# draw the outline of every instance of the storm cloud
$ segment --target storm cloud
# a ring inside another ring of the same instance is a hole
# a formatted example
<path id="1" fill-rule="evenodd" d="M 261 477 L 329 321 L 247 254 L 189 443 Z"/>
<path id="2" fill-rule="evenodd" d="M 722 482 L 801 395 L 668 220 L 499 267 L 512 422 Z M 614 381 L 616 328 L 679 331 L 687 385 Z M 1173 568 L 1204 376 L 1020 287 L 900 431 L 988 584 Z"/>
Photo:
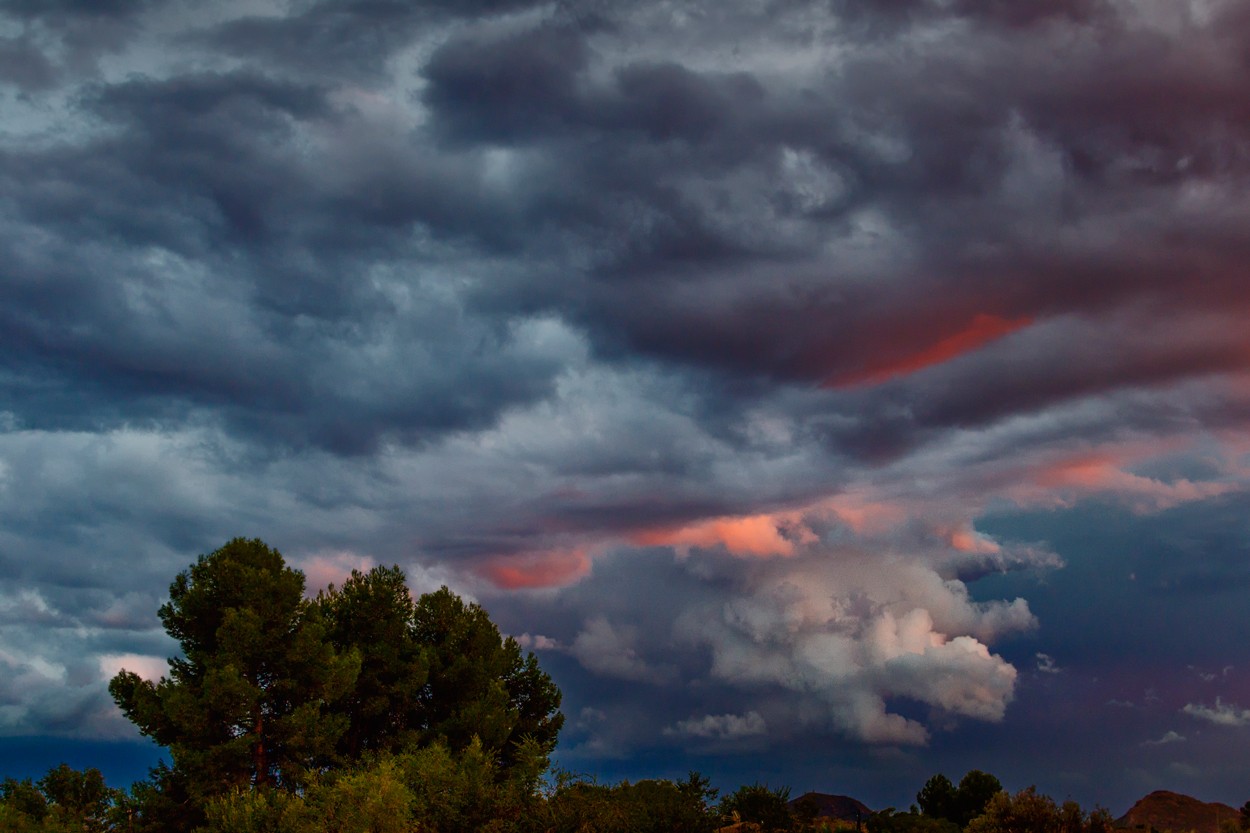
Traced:
<path id="1" fill-rule="evenodd" d="M 132 741 L 104 688 L 119 667 L 155 674 L 172 648 L 154 616 L 170 579 L 196 557 L 236 535 L 261 536 L 307 572 L 312 589 L 370 564 L 401 564 L 418 591 L 446 584 L 481 601 L 554 671 L 571 715 L 560 754 L 570 764 L 638 778 L 657 755 L 737 778 L 747 751 L 764 774 L 839 793 L 816 750 L 839 745 L 841 773 L 870 800 L 905 804 L 908 789 L 874 768 L 889 757 L 922 779 L 942 767 L 1003 765 L 1005 774 L 1091 801 L 1126 802 L 1181 775 L 1226 791 L 1247 773 L 1227 739 L 1243 729 L 1250 657 L 1235 613 L 1249 583 L 1245 513 L 1250 472 L 1250 222 L 1250 14 L 1237 0 L 1114 0 L 606 3 L 595 0 L 434 3 L 245 0 L 196 6 L 175 0 L 5 2 L 0 12 L 0 735 Z M 1004 749 L 1045 736 L 1059 739 L 1035 772 L 1008 762 Z M 1104 715 L 1101 740 L 1064 703 Z M 1202 630 L 1182 624 L 1197 609 L 1217 618 Z M 1134 631 L 1134 604 L 1162 611 Z"/>

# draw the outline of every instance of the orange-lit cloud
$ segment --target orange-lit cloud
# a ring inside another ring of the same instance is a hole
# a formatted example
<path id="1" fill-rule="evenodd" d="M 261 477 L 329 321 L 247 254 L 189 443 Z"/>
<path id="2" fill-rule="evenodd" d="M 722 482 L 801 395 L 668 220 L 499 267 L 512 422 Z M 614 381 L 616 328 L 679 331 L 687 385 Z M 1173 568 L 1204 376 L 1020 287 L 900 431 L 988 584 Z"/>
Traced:
<path id="1" fill-rule="evenodd" d="M 476 568 L 476 573 L 501 589 L 530 589 L 563 586 L 571 583 L 587 574 L 590 567 L 590 557 L 585 549 L 568 549 L 514 554 L 494 557 Z"/>
<path id="2" fill-rule="evenodd" d="M 1058 504 L 1067 502 L 1065 496 L 1074 493 L 1108 493 L 1123 500 L 1137 512 L 1161 511 L 1181 504 L 1229 493 L 1241 489 L 1239 484 L 1221 481 L 1197 482 L 1183 478 L 1165 481 L 1133 473 L 1125 469 L 1135 458 L 1131 450 L 1122 449 L 1115 452 L 1109 451 L 1092 452 L 1063 459 L 1040 469 L 1033 478 L 1033 484 L 1045 490 Z M 1026 484 L 1020 491 L 1027 493 L 1030 487 Z"/>
<path id="3" fill-rule="evenodd" d="M 324 553 L 300 560 L 298 566 L 304 572 L 306 579 L 306 593 L 313 594 L 331 584 L 341 585 L 350 575 L 353 570 L 364 572 L 372 568 L 376 564 L 372 558 L 347 551 Z"/>
<path id="4" fill-rule="evenodd" d="M 143 679 L 154 682 L 158 681 L 170 670 L 167 660 L 163 657 L 133 653 L 121 653 L 119 654 L 104 654 L 99 657 L 99 663 L 101 671 L 105 679 L 110 679 L 123 670 L 134 672 Z"/>
<path id="5" fill-rule="evenodd" d="M 1001 552 L 1001 546 L 991 538 L 977 531 L 968 523 L 947 532 L 946 538 L 952 548 L 960 552 L 974 554 L 995 554 Z"/>
<path id="6" fill-rule="evenodd" d="M 862 493 L 851 492 L 833 497 L 824 503 L 824 508 L 831 512 L 857 535 L 880 533 L 905 522 L 909 515 L 909 509 L 896 503 L 871 498 Z"/>
<path id="7" fill-rule="evenodd" d="M 799 513 L 787 513 L 717 518 L 681 527 L 644 530 L 634 534 L 632 538 L 634 543 L 645 546 L 705 547 L 722 546 L 733 555 L 763 557 L 788 556 L 794 553 L 796 544 L 815 542 L 816 536 L 801 521 Z"/>
<path id="8" fill-rule="evenodd" d="M 900 358 L 890 358 L 883 361 L 871 361 L 862 368 L 833 376 L 825 382 L 827 387 L 842 388 L 878 384 L 899 376 L 910 374 L 934 365 L 940 364 L 972 351 L 1030 325 L 1034 319 L 1029 316 L 1012 319 L 984 313 L 977 315 L 962 329 L 918 351 Z"/>

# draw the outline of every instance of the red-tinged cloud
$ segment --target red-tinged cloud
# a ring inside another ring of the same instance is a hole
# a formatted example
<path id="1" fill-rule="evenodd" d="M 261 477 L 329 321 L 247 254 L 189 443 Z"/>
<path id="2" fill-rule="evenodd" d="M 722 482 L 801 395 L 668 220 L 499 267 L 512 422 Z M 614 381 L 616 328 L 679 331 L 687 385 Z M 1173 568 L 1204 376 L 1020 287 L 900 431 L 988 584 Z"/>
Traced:
<path id="1" fill-rule="evenodd" d="M 643 530 L 631 536 L 634 543 L 644 546 L 671 546 L 682 549 L 722 546 L 731 554 L 741 556 L 769 557 L 794 555 L 796 544 L 815 542 L 815 536 L 802 522 L 798 512 L 764 514 L 736 517 L 723 517 L 693 523 L 683 527 Z"/>
<path id="2" fill-rule="evenodd" d="M 133 672 L 145 680 L 156 682 L 168 673 L 169 668 L 168 661 L 163 657 L 133 653 L 122 653 L 120 654 L 102 654 L 99 658 L 101 672 L 106 679 L 110 679 L 123 670 Z"/>
<path id="3" fill-rule="evenodd" d="M 826 381 L 825 387 L 844 388 L 879 384 L 894 378 L 907 375 L 952 360 L 1029 326 L 1034 320 L 1031 316 L 1009 319 L 996 315 L 980 313 L 961 329 L 925 347 L 900 357 L 885 356 L 858 369 L 835 375 Z"/>
<path id="4" fill-rule="evenodd" d="M 356 570 L 363 572 L 367 571 L 376 564 L 372 558 L 347 551 L 317 554 L 297 563 L 306 576 L 306 592 L 311 595 L 331 584 L 340 585 Z"/>
<path id="5" fill-rule="evenodd" d="M 825 502 L 824 506 L 839 520 L 857 534 L 878 534 L 904 523 L 908 516 L 907 508 L 897 503 L 878 498 L 874 498 L 862 491 L 857 491 L 836 496 Z"/>
<path id="6" fill-rule="evenodd" d="M 996 554 L 1001 552 L 1001 545 L 989 537 L 973 529 L 971 524 L 965 524 L 947 532 L 947 539 L 951 547 L 958 552 L 973 554 Z"/>
<path id="7" fill-rule="evenodd" d="M 494 557 L 476 568 L 475 572 L 501 589 L 512 590 L 556 587 L 570 584 L 586 575 L 590 568 L 590 557 L 584 549 L 569 549 L 515 554 Z"/>
<path id="8" fill-rule="evenodd" d="M 1137 512 L 1157 512 L 1183 504 L 1242 490 L 1243 485 L 1236 482 L 1215 481 L 1197 482 L 1187 478 L 1163 480 L 1134 473 L 1126 469 L 1135 461 L 1134 449 L 1119 449 L 1082 454 L 1047 465 L 1035 474 L 1032 485 L 1023 483 L 1017 491 L 1025 503 L 1034 502 L 1065 504 L 1080 496 L 1095 494 L 1107 495 L 1120 499 Z"/>

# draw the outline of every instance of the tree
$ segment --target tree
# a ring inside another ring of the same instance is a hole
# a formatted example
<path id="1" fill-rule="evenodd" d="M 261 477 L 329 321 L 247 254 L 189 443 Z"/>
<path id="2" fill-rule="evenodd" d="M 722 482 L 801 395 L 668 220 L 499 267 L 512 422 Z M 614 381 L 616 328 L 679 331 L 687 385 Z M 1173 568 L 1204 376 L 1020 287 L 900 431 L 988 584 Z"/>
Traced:
<path id="1" fill-rule="evenodd" d="M 999 780 L 994 776 L 979 770 L 971 770 L 961 779 L 954 796 L 954 815 L 948 817 L 961 827 L 966 827 L 973 819 L 982 814 L 991 799 L 1003 790 Z"/>
<path id="2" fill-rule="evenodd" d="M 400 567 L 376 567 L 365 574 L 354 570 L 340 589 L 332 585 L 317 596 L 316 603 L 326 624 L 328 637 L 341 652 L 356 650 L 360 656 L 360 671 L 350 690 L 334 706 L 334 711 L 345 716 L 349 724 L 338 745 L 341 758 L 353 762 L 366 752 L 392 752 L 414 744 L 423 725 L 420 696 L 428 680 L 428 664 L 425 648 L 416 638 L 414 627 L 415 606 Z"/>
<path id="3" fill-rule="evenodd" d="M 1105 833 L 1111 829 L 1112 818 L 1106 810 L 1098 808 L 1087 815 L 1075 801 L 1067 801 L 1060 805 L 1047 795 L 1039 793 L 1034 786 L 1011 795 L 1003 791 L 995 794 L 988 803 L 983 813 L 971 821 L 967 828 L 967 833 Z"/>
<path id="4" fill-rule="evenodd" d="M 129 833 L 165 833 L 169 831 L 193 830 L 204 822 L 203 807 L 193 800 L 187 773 L 181 770 L 176 771 L 162 761 L 149 770 L 148 778 L 134 783 L 127 794 L 123 795 L 114 809 L 114 815 L 120 820 L 117 826 Z"/>
<path id="5" fill-rule="evenodd" d="M 358 655 L 338 653 L 328 639 L 316 607 L 304 600 L 304 575 L 286 566 L 280 553 L 260 541 L 235 538 L 180 573 L 170 587 L 170 600 L 158 612 L 167 632 L 179 642 L 183 656 L 169 660 L 170 674 L 154 684 L 124 670 L 110 682 L 110 692 L 123 712 L 146 735 L 170 749 L 176 771 L 183 774 L 194 798 L 221 793 L 235 786 L 291 786 L 329 762 L 348 721 L 327 708 L 347 691 L 359 670 Z"/>
<path id="6" fill-rule="evenodd" d="M 710 818 L 713 810 L 713 804 L 720 790 L 711 786 L 710 779 L 697 771 L 691 770 L 684 781 L 677 782 L 677 789 L 688 802 L 698 810 L 700 814 Z"/>
<path id="7" fill-rule="evenodd" d="M 1240 825 L 1243 830 L 1250 830 L 1250 799 L 1242 805 L 1242 806 L 1239 810 L 1239 815 Z"/>
<path id="8" fill-rule="evenodd" d="M 475 739 L 496 758 L 503 778 L 519 766 L 523 741 L 530 740 L 526 755 L 539 751 L 543 770 L 563 722 L 560 690 L 540 668 L 532 652 L 523 656 L 515 639 L 503 637 L 484 609 L 474 603 L 469 605 L 445 587 L 412 600 L 400 567 L 376 567 L 364 574 L 355 570 L 341 588 L 331 586 L 316 599 L 332 641 L 341 652 L 356 651 L 360 656 L 360 672 L 346 696 L 333 707 L 348 720 L 348 728 L 339 742 L 340 754 L 349 761 L 368 751 L 403 752 L 440 742 L 453 752 L 465 751 Z"/>
<path id="9" fill-rule="evenodd" d="M 756 783 L 748 786 L 744 785 L 722 799 L 721 812 L 725 817 L 759 824 L 763 831 L 791 830 L 795 824 L 788 803 L 790 789 L 786 787 L 771 789 L 764 785 Z"/>
<path id="10" fill-rule="evenodd" d="M 1058 807 L 1050 797 L 1039 792 L 1031 786 L 1013 796 L 1003 792 L 991 799 L 984 812 L 969 825 L 968 833 L 1061 833 Z"/>
<path id="11" fill-rule="evenodd" d="M 19 814 L 35 822 L 41 822 L 48 812 L 47 800 L 43 794 L 28 777 L 20 781 L 12 778 L 5 778 L 0 784 L 0 804 L 15 814 Z"/>
<path id="12" fill-rule="evenodd" d="M 708 780 L 693 771 L 685 781 L 643 780 L 633 784 L 626 781 L 614 786 L 602 785 L 562 774 L 532 829 L 560 833 L 582 833 L 589 830 L 598 833 L 709 833 L 716 828 L 717 818 L 706 803 L 717 791 L 708 786 Z"/>
<path id="13" fill-rule="evenodd" d="M 706 802 L 717 791 L 707 788 L 707 780 L 692 771 L 687 781 L 677 783 L 667 780 L 642 780 L 632 785 L 624 784 L 618 790 L 624 799 L 634 807 L 635 824 L 630 833 L 712 833 L 715 819 Z"/>
<path id="14" fill-rule="evenodd" d="M 413 628 L 416 640 L 425 648 L 429 675 L 418 696 L 423 743 L 444 742 L 453 752 L 467 748 L 476 736 L 486 750 L 497 753 L 502 773 L 508 773 L 517 762 L 523 739 L 530 739 L 545 756 L 553 750 L 564 718 L 559 709 L 562 694 L 547 674 L 541 671 L 532 652 L 523 658 L 518 643 L 511 637 L 504 639 L 479 604 L 467 604 L 446 587 L 418 598 L 413 614 Z"/>
<path id="15" fill-rule="evenodd" d="M 865 821 L 866 833 L 959 833 L 959 828 L 952 822 L 947 819 L 923 815 L 912 812 L 900 813 L 891 808 L 870 814 Z"/>
<path id="16" fill-rule="evenodd" d="M 954 820 L 957 814 L 956 805 L 956 790 L 951 781 L 943 774 L 936 774 L 928 779 L 916 796 L 917 803 L 923 815 L 928 817 L 941 819 Z"/>
<path id="17" fill-rule="evenodd" d="M 534 796 L 561 727 L 560 691 L 531 654 L 523 656 L 516 640 L 503 637 L 481 606 L 465 603 L 446 588 L 413 600 L 398 566 L 353 573 L 340 589 L 333 586 L 311 601 L 304 598 L 304 575 L 286 565 L 280 553 L 258 540 L 234 539 L 179 573 L 159 614 L 167 632 L 179 642 L 181 655 L 169 661 L 170 674 L 154 684 L 124 670 L 110 682 L 110 692 L 127 717 L 172 754 L 172 767 L 161 764 L 118 810 L 135 830 L 191 830 L 204 824 L 261 830 L 294 829 L 315 795 L 328 796 L 326 783 L 339 783 L 342 812 L 334 811 L 350 827 L 387 813 L 357 798 L 370 796 L 369 783 L 392 784 L 394 774 L 379 761 L 453 761 L 460 787 L 492 778 L 495 805 L 517 808 Z M 332 775 L 362 768 L 361 780 L 334 782 Z M 413 801 L 426 794 L 410 781 Z"/>
<path id="18" fill-rule="evenodd" d="M 923 815 L 931 818 L 948 820 L 962 828 L 982 813 L 992 797 L 1001 791 L 1001 784 L 997 778 L 979 770 L 971 770 L 962 777 L 957 788 L 944 774 L 933 775 L 917 794 L 917 802 Z"/>
<path id="19" fill-rule="evenodd" d="M 1110 833 L 1114 825 L 1114 818 L 1110 812 L 1105 808 L 1097 806 L 1089 814 L 1086 821 L 1086 829 L 1087 833 Z"/>
<path id="20" fill-rule="evenodd" d="M 108 788 L 102 774 L 98 769 L 92 768 L 80 772 L 63 763 L 49 771 L 37 784 L 47 801 L 48 817 L 66 827 L 89 833 L 101 833 L 109 828 L 110 811 L 117 798 L 117 791 Z"/>
<path id="21" fill-rule="evenodd" d="M 0 831 L 7 833 L 102 833 L 119 829 L 117 809 L 124 799 L 123 792 L 108 787 L 100 771 L 94 768 L 78 771 L 63 763 L 50 769 L 47 774 L 36 782 L 7 778 L 0 782 Z"/>

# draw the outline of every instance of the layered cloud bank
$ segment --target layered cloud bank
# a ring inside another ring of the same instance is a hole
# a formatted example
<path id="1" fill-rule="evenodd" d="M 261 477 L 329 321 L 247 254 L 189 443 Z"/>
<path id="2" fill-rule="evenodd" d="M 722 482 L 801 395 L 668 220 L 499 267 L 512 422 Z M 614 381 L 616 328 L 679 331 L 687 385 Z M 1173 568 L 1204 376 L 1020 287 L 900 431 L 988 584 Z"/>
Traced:
<path id="1" fill-rule="evenodd" d="M 171 648 L 153 616 L 170 578 L 196 556 L 239 534 L 265 537 L 321 585 L 356 567 L 400 562 L 418 590 L 446 583 L 479 599 L 558 670 L 572 713 L 564 753 L 577 761 L 774 751 L 798 738 L 941 756 L 943 737 L 1014 737 L 1013 708 L 1045 723 L 1048 708 L 1081 699 L 1126 715 L 1119 744 L 1214 773 L 1224 748 L 1190 730 L 1242 730 L 1247 638 L 1227 602 L 1250 585 L 1244 522 L 1249 468 L 1250 14 L 1240 0 L 1078 0 L 831 2 L 423 2 L 12 2 L 0 6 L 0 735 L 130 736 L 107 700 L 103 681 L 120 666 L 155 674 Z M 1208 679 L 1167 671 L 1195 664 L 1233 670 Z M 1200 629 L 1181 613 L 1195 608 L 1216 619 Z M 1086 772 L 1081 749 L 1059 765 Z"/>

